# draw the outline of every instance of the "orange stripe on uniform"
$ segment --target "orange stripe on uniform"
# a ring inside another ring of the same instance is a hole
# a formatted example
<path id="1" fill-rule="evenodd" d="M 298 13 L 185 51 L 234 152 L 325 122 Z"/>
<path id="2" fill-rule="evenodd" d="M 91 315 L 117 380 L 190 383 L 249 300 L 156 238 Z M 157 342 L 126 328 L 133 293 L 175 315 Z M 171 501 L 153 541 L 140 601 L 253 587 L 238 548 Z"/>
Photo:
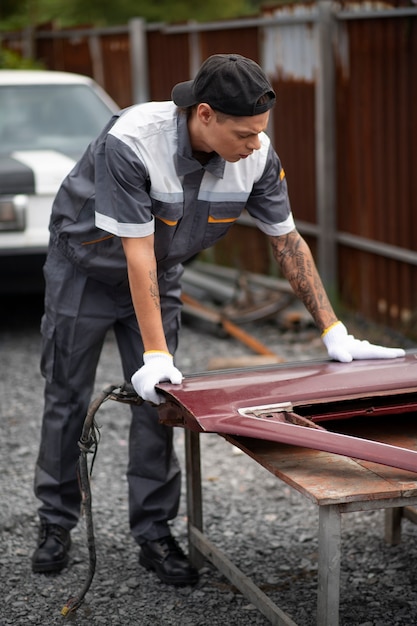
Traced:
<path id="1" fill-rule="evenodd" d="M 156 216 L 158 220 L 159 220 L 168 225 L 169 226 L 173 226 L 177 225 L 178 221 L 173 221 L 164 219 L 158 216 Z"/>
<path id="2" fill-rule="evenodd" d="M 234 217 L 230 218 L 223 218 L 217 219 L 211 216 L 209 216 L 208 221 L 210 223 L 228 223 L 236 221 L 237 218 Z"/>
<path id="3" fill-rule="evenodd" d="M 95 240 L 83 242 L 82 243 L 81 245 L 90 245 L 99 243 L 110 239 L 114 237 L 113 233 L 103 237 Z"/>

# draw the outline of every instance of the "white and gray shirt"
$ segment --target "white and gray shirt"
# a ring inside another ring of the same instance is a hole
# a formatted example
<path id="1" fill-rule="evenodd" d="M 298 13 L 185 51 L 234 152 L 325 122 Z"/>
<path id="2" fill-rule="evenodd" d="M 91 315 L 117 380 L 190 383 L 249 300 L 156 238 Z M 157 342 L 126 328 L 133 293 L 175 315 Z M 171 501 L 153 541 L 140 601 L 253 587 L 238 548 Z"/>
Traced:
<path id="1" fill-rule="evenodd" d="M 267 235 L 283 235 L 294 229 L 284 172 L 279 159 L 266 134 L 259 134 L 261 147 L 245 159 L 231 164 L 216 155 L 203 165 L 193 157 L 188 132 L 186 116 L 171 102 L 151 102 L 133 106 L 115 115 L 98 138 L 92 142 L 76 166 L 63 182 L 54 203 L 50 226 L 51 238 L 71 261 L 94 278 L 115 284 L 126 277 L 126 265 L 120 237 L 142 237 L 155 233 L 155 253 L 161 273 L 186 260 L 223 237 L 245 208 L 257 225 Z"/>

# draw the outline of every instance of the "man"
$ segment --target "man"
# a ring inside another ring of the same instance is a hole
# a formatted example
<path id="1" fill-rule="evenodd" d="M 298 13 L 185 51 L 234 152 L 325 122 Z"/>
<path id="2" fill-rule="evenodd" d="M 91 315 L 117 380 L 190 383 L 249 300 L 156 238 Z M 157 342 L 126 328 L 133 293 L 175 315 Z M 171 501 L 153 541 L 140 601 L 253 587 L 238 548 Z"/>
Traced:
<path id="1" fill-rule="evenodd" d="M 45 404 L 40 448 L 35 477 L 35 493 L 41 501 L 39 544 L 31 560 L 34 572 L 59 571 L 67 564 L 71 530 L 79 519 L 80 500 L 76 469 L 79 451 L 77 444 L 92 392 L 97 364 L 107 330 L 114 328 L 126 381 L 130 379 L 139 395 L 148 402 L 133 408 L 130 434 L 128 476 L 130 526 L 133 537 L 140 547 L 139 562 L 167 584 L 183 585 L 196 583 L 198 575 L 170 533 L 169 522 L 177 515 L 180 492 L 180 469 L 173 449 L 172 430 L 159 424 L 155 407 L 161 400 L 154 385 L 163 380 L 180 383 L 183 376 L 173 363 L 180 323 L 182 263 L 223 236 L 245 207 L 269 239 L 278 265 L 315 320 L 331 358 L 344 361 L 360 358 L 394 358 L 405 353 L 401 350 L 384 348 L 354 339 L 337 319 L 316 270 L 310 250 L 295 228 L 288 198 L 284 170 L 265 132 L 276 95 L 259 65 L 238 55 L 213 55 L 202 66 L 195 79 L 174 86 L 171 102 L 155 102 L 132 106 L 114 117 L 61 185 L 54 204 L 50 224 L 50 247 L 44 271 L 46 280 L 45 313 L 42 320 L 43 349 L 41 367 L 45 382 Z"/>

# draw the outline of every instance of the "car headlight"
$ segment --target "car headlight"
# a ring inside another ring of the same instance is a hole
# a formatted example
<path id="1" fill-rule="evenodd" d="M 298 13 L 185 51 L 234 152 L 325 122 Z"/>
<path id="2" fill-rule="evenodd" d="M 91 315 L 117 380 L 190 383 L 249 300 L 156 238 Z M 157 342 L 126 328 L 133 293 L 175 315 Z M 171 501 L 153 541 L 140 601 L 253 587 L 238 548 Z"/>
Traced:
<path id="1" fill-rule="evenodd" d="M 26 224 L 26 212 L 28 204 L 28 197 L 25 195 L 16 195 L 14 196 L 4 196 L 0 197 L 0 231 L 21 231 L 25 230 Z"/>

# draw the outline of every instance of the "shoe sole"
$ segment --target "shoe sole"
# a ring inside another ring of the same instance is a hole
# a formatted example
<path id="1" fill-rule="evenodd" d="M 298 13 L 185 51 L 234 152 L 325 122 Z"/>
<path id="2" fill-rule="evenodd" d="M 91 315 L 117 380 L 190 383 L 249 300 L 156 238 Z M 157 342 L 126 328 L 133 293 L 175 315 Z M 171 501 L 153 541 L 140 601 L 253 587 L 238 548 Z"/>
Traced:
<path id="1" fill-rule="evenodd" d="M 43 563 L 39 564 L 35 563 L 32 563 L 32 571 L 35 573 L 55 573 L 60 571 L 66 567 L 68 563 L 69 559 L 67 558 L 61 561 L 52 563 Z"/>
<path id="2" fill-rule="evenodd" d="M 143 567 L 149 571 L 154 571 L 159 578 L 162 582 L 169 585 L 180 586 L 192 585 L 198 582 L 198 574 L 194 576 L 177 576 L 173 577 L 165 575 L 152 561 L 148 559 L 140 552 L 139 558 L 139 562 Z"/>

